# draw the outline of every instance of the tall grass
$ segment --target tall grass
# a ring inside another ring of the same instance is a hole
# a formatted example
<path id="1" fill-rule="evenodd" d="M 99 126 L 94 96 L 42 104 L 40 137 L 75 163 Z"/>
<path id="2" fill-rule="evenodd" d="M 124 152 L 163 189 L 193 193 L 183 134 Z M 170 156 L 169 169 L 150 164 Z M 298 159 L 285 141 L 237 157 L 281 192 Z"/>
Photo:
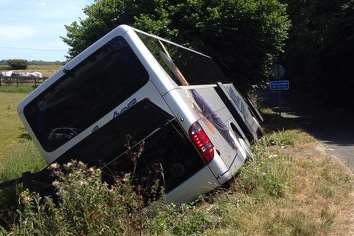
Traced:
<path id="1" fill-rule="evenodd" d="M 26 235 L 143 235 L 303 235 L 317 235 L 336 234 L 335 228 L 342 208 L 349 203 L 353 184 L 351 175 L 345 168 L 334 161 L 322 156 L 313 147 L 309 149 L 307 142 L 304 147 L 303 140 L 311 140 L 306 134 L 296 131 L 285 131 L 290 133 L 279 132 L 265 136 L 254 147 L 254 161 L 247 162 L 236 178 L 232 180 L 228 188 L 219 189 L 191 203 L 179 205 L 168 204 L 162 199 L 145 206 L 140 196 L 135 194 L 128 178 L 118 180 L 114 186 L 109 186 L 101 181 L 99 169 L 87 169 L 83 164 L 76 162 L 64 166 L 65 175 L 53 165 L 59 179 L 52 184 L 57 188 L 61 200 L 55 205 L 51 199 L 44 199 L 29 191 L 22 192 L 20 200 L 21 205 L 18 223 L 12 225 L 8 230 L 2 229 L 3 234 Z"/>
<path id="2" fill-rule="evenodd" d="M 214 197 L 212 206 L 222 221 L 221 227 L 211 231 L 210 235 L 215 234 L 225 235 L 229 234 L 252 235 L 319 235 L 336 234 L 335 229 L 336 223 L 342 221 L 341 217 L 343 206 L 351 208 L 353 204 L 350 194 L 353 190 L 353 181 L 351 173 L 342 165 L 335 160 L 325 156 L 316 150 L 317 141 L 302 132 L 293 130 L 271 133 L 262 138 L 253 148 L 255 160 L 246 164 L 242 169 L 239 176 L 235 178 L 229 190 Z"/>
<path id="3" fill-rule="evenodd" d="M 110 186 L 101 181 L 101 170 L 92 168 L 88 169 L 81 162 L 72 162 L 59 169 L 53 166 L 58 180 L 52 183 L 57 189 L 60 200 L 56 205 L 51 198 L 42 198 L 36 194 L 25 191 L 20 194 L 20 211 L 17 224 L 13 225 L 10 231 L 0 228 L 0 233 L 7 234 L 11 233 L 15 235 L 133 235 L 144 234 L 159 235 L 165 233 L 179 235 L 200 235 L 213 224 L 206 211 L 191 205 L 178 206 L 165 204 L 162 200 L 145 207 L 142 199 L 134 192 L 129 178 L 118 180 L 115 185 Z"/>
<path id="4" fill-rule="evenodd" d="M 6 159 L 2 160 L 0 167 L 0 182 L 4 182 L 16 179 L 22 176 L 23 172 L 31 172 L 33 173 L 45 167 L 46 163 L 39 153 L 37 149 L 31 141 L 23 141 L 25 142 L 21 145 L 21 149 L 15 150 L 9 155 Z M 16 197 L 17 191 L 19 191 L 18 186 L 14 185 L 6 188 L 0 189 L 0 209 L 14 206 L 17 202 Z"/>
<path id="5" fill-rule="evenodd" d="M 28 171 L 34 171 L 44 166 L 44 161 L 37 149 L 30 139 L 30 137 L 23 127 L 16 111 L 16 107 L 18 103 L 26 94 L 14 93 L 4 93 L 0 92 L 0 101 L 1 99 L 0 108 L 0 181 L 12 179 L 21 176 L 22 173 Z"/>
<path id="6" fill-rule="evenodd" d="M 22 175 L 22 173 L 30 171 L 30 172 L 34 172 L 39 170 L 45 167 L 46 163 L 44 159 L 41 156 L 38 150 L 35 146 L 31 141 L 23 141 L 25 142 L 21 145 L 21 149 L 15 150 L 4 160 L 2 160 L 0 167 L 0 181 L 4 181 L 17 178 Z"/>
<path id="7" fill-rule="evenodd" d="M 34 90 L 35 88 L 31 85 L 25 85 L 21 84 L 20 86 L 10 85 L 6 85 L 0 86 L 0 92 L 5 93 L 22 93 L 26 94 Z"/>

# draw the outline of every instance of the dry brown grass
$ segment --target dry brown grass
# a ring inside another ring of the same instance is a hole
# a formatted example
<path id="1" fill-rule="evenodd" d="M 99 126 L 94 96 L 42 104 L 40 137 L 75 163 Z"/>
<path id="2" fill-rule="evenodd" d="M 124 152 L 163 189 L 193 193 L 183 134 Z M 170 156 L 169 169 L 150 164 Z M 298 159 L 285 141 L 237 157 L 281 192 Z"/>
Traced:
<path id="1" fill-rule="evenodd" d="M 195 203 L 195 209 L 208 219 L 207 225 L 201 226 L 199 214 L 195 216 L 185 215 L 191 219 L 187 222 L 190 228 L 205 228 L 204 234 L 211 235 L 350 235 L 353 231 L 353 176 L 346 166 L 336 159 L 327 155 L 323 147 L 311 136 L 301 130 L 289 130 L 276 132 L 265 135 L 254 147 L 255 160 L 247 163 L 241 170 L 240 175 L 231 181 L 230 187 L 210 195 L 207 200 Z M 19 138 L 23 131 L 14 111 L 15 105 L 25 95 L 17 94 L 0 94 L 2 96 L 3 106 L 0 113 L 0 132 L 0 177 L 5 179 L 15 177 L 14 173 L 22 173 L 24 169 L 34 166 L 40 154 L 31 151 L 33 147 L 26 149 L 24 145 L 30 143 Z M 36 166 L 40 166 L 38 160 Z"/>
<path id="2" fill-rule="evenodd" d="M 312 137 L 301 131 L 293 130 L 280 132 L 266 137 L 261 142 L 261 157 L 255 163 L 251 163 L 242 170 L 240 176 L 236 179 L 227 193 L 218 194 L 213 203 L 206 207 L 212 215 L 220 217 L 220 226 L 208 231 L 208 235 L 349 235 L 353 226 L 353 182 L 352 173 L 341 163 L 337 159 L 327 156 L 317 141 Z M 239 187 L 251 165 L 253 172 L 252 178 L 258 178 L 258 174 L 266 176 L 270 174 L 274 176 L 272 186 L 279 186 L 275 183 L 286 183 L 283 187 L 283 195 L 273 196 L 265 191 L 264 186 L 269 183 L 256 183 L 260 186 L 248 193 Z M 263 170 L 272 169 L 269 173 Z"/>
<path id="3" fill-rule="evenodd" d="M 296 203 L 302 213 L 311 217 L 317 225 L 324 229 L 323 233 L 328 233 L 336 235 L 348 235 L 353 224 L 353 218 L 349 213 L 353 207 L 352 186 L 352 174 L 349 169 L 342 164 L 339 160 L 329 156 L 324 153 L 320 143 L 314 142 L 304 144 L 294 147 L 294 149 L 286 150 L 287 155 L 291 156 L 294 162 L 293 177 L 289 183 L 290 189 L 288 197 L 292 201 Z"/>

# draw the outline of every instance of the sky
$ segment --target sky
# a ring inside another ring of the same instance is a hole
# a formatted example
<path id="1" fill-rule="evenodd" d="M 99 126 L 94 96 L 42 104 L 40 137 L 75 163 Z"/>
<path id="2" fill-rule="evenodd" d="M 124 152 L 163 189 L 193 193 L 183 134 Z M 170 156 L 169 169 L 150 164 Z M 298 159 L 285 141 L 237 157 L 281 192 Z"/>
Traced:
<path id="1" fill-rule="evenodd" d="M 64 25 L 69 25 L 74 21 L 84 17 L 82 9 L 86 6 L 92 4 L 94 0 L 0 0 L 0 60 L 5 59 L 12 59 L 17 58 L 30 60 L 63 61 L 68 51 L 68 47 L 59 36 L 66 36 L 66 31 Z"/>

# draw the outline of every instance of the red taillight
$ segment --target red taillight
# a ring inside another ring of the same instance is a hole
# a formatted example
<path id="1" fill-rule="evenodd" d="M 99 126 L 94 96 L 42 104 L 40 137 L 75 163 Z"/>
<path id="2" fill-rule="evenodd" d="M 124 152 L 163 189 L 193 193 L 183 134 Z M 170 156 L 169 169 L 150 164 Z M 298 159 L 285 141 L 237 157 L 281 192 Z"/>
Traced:
<path id="1" fill-rule="evenodd" d="M 203 158 L 206 163 L 210 162 L 213 159 L 214 155 L 214 147 L 209 138 L 201 126 L 198 122 L 196 122 L 190 127 L 189 132 L 189 134 L 191 139 L 198 150 L 202 155 Z"/>

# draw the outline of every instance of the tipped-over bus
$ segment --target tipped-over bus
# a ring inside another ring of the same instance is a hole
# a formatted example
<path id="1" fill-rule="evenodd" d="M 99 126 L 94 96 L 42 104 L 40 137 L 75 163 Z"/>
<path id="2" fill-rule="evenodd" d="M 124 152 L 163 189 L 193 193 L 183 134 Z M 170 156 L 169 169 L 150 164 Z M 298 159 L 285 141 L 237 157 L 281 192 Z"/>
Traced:
<path id="1" fill-rule="evenodd" d="M 26 128 L 48 163 L 56 162 L 63 163 L 74 159 L 103 168 L 107 176 L 121 176 L 130 172 L 135 183 L 141 188 L 149 188 L 156 179 L 164 187 L 167 201 L 179 203 L 188 201 L 223 184 L 235 175 L 245 161 L 251 155 L 249 141 L 230 110 L 225 104 L 222 97 L 223 91 L 217 83 L 224 75 L 211 57 L 162 38 L 141 31 L 125 25 L 120 25 L 72 59 L 22 101 L 18 107 L 18 112 Z"/>

